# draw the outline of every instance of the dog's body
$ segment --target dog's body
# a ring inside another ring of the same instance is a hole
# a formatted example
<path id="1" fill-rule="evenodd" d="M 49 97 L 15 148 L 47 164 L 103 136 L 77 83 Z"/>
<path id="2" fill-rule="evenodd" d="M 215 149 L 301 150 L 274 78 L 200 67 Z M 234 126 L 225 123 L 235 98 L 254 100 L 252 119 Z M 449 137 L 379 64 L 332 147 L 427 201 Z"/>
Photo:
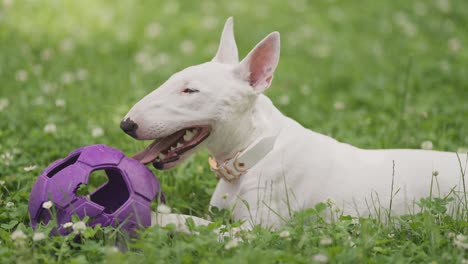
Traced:
<path id="1" fill-rule="evenodd" d="M 460 191 L 462 172 L 466 167 L 466 154 L 418 150 L 363 150 L 306 129 L 293 120 L 283 115 L 262 92 L 269 87 L 279 58 L 279 34 L 275 32 L 266 37 L 239 64 L 231 18 L 226 23 L 221 40 L 220 47 L 213 61 L 188 68 L 176 74 L 159 88 L 144 98 L 132 108 L 121 125 L 127 133 L 138 139 L 159 139 L 134 157 L 145 163 L 153 162 L 158 169 L 170 169 L 193 152 L 196 147 L 205 146 L 213 155 L 212 168 L 221 178 L 211 200 L 211 206 L 232 210 L 234 220 L 244 220 L 249 224 L 277 227 L 290 217 L 292 212 L 310 207 L 331 197 L 344 214 L 364 216 L 382 208 L 389 208 L 392 196 L 392 211 L 400 214 L 412 211 L 414 201 L 429 195 L 432 177 L 437 174 L 434 192 L 438 195 L 447 195 L 453 187 Z M 167 215 L 154 218 L 157 224 L 175 223 L 179 225 L 185 216 Z M 200 219 L 199 224 L 207 223 Z"/>

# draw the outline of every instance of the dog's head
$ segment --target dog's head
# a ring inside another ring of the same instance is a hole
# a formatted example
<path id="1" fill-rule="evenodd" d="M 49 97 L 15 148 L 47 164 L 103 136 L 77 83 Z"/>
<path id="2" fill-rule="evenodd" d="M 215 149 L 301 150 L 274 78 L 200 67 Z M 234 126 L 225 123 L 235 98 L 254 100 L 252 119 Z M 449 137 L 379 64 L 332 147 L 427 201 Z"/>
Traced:
<path id="1" fill-rule="evenodd" d="M 229 121 L 235 119 L 252 108 L 258 94 L 270 86 L 279 59 L 280 41 L 279 33 L 273 32 L 264 39 L 239 63 L 238 58 L 238 53 L 233 31 L 233 21 L 230 17 L 225 24 L 217 53 L 212 61 L 189 67 L 173 75 L 158 88 L 143 98 L 133 106 L 121 123 L 121 128 L 128 134 L 136 139 L 147 140 L 155 140 L 146 149 L 136 154 L 134 158 L 145 164 L 152 163 L 157 169 L 168 169 L 175 166 L 210 138 L 214 137 Z"/>

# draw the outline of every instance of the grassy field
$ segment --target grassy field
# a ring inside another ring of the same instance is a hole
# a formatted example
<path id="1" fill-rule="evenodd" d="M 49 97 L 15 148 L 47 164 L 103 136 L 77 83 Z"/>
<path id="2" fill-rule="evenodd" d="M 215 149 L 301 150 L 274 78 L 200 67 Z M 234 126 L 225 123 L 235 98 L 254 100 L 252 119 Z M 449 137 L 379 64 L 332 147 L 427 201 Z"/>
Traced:
<path id="1" fill-rule="evenodd" d="M 80 244 L 73 240 L 73 235 L 48 237 L 52 226 L 41 227 L 35 232 L 30 228 L 27 207 L 29 193 L 37 175 L 50 163 L 80 146 L 101 143 L 115 147 L 131 155 L 147 143 L 134 141 L 119 130 L 119 121 L 137 100 L 155 88 L 176 71 L 211 59 L 215 52 L 224 20 L 234 15 L 237 43 L 242 57 L 270 31 L 278 30 L 282 35 L 282 54 L 272 87 L 267 93 L 282 112 L 295 119 L 308 128 L 363 148 L 430 148 L 448 151 L 465 150 L 468 146 L 468 2 L 464 0 L 373 1 L 305 0 L 279 1 L 200 1 L 65 1 L 61 0 L 39 1 L 1 0 L 0 5 L 0 263 L 113 263 L 120 262 L 143 263 L 399 263 L 468 263 L 468 219 L 447 214 L 444 209 L 445 201 L 436 199 L 421 201 L 419 213 L 393 218 L 387 224 L 371 218 L 355 219 L 345 216 L 330 223 L 325 222 L 321 216 L 332 204 L 322 203 L 315 208 L 298 213 L 284 229 L 274 232 L 260 228 L 243 234 L 240 242 L 219 241 L 209 228 L 199 228 L 199 235 L 178 234 L 167 228 L 154 227 L 142 231 L 140 237 L 124 242 L 129 249 L 125 254 L 115 249 L 116 233 L 110 228 L 86 228 Z M 174 170 L 163 172 L 156 171 L 173 211 L 204 217 L 208 214 L 208 202 L 216 183 L 207 163 L 208 153 L 202 151 Z M 229 221 L 229 215 L 222 212 L 212 217 L 219 223 Z"/>

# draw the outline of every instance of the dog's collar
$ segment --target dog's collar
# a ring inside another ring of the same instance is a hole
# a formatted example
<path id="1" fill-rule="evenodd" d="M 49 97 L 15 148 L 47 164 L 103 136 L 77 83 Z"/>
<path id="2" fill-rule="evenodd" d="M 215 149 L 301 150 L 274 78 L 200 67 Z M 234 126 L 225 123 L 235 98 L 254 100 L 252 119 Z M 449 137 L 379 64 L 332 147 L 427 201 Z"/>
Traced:
<path id="1" fill-rule="evenodd" d="M 261 138 L 257 140 L 244 150 L 237 152 L 233 158 L 225 160 L 221 165 L 213 157 L 209 157 L 208 161 L 212 171 L 215 173 L 218 178 L 223 179 L 229 182 L 239 178 L 247 172 L 251 168 L 267 155 L 273 148 L 277 137 L 277 135 L 272 135 Z"/>

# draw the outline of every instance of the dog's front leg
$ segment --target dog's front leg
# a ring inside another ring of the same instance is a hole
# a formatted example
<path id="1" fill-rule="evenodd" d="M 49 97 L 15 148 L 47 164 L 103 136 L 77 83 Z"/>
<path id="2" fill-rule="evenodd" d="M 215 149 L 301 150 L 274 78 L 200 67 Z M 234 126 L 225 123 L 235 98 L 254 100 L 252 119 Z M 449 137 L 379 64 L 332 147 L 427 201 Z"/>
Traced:
<path id="1" fill-rule="evenodd" d="M 182 232 L 188 234 L 194 234 L 187 225 L 187 220 L 190 218 L 196 226 L 206 226 L 213 222 L 201 218 L 188 215 L 178 214 L 170 214 L 158 213 L 152 212 L 151 219 L 151 225 L 155 227 L 155 225 L 164 227 L 171 224 L 175 225 L 177 232 Z M 237 237 L 240 231 L 245 230 L 251 230 L 250 225 L 243 225 L 239 227 L 233 228 L 229 228 L 224 225 L 213 230 L 218 235 L 221 241 L 226 236 L 233 238 Z"/>

